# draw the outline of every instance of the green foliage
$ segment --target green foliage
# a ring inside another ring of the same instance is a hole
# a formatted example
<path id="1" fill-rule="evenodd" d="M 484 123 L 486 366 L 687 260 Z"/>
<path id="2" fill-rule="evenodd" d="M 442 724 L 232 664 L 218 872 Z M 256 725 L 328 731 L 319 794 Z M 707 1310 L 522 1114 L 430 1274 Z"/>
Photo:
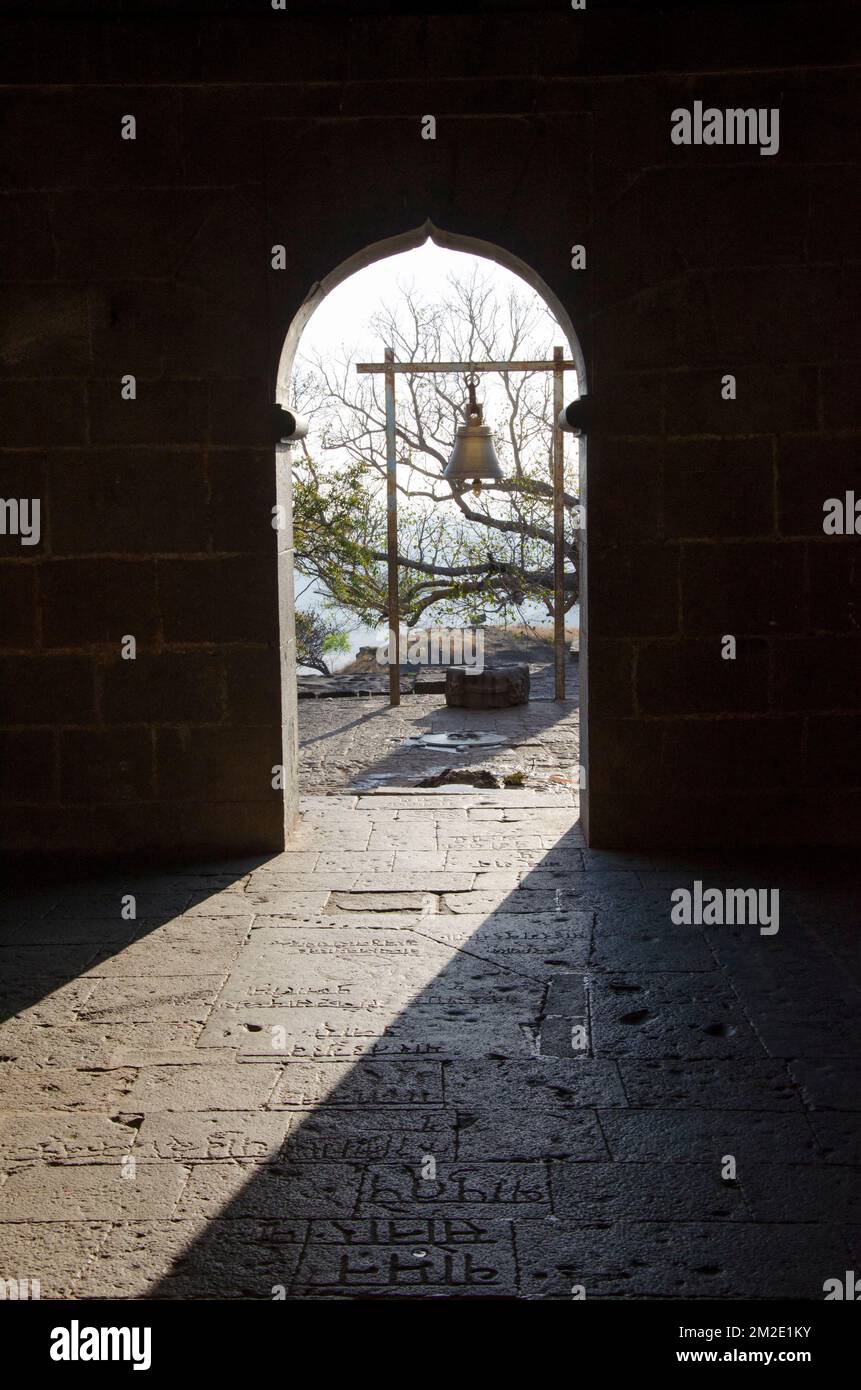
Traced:
<path id="1" fill-rule="evenodd" d="M 338 629 L 328 614 L 313 610 L 296 610 L 295 619 L 297 650 L 297 664 L 315 669 L 326 676 L 332 672 L 324 657 L 330 653 L 350 651 L 348 635 Z"/>

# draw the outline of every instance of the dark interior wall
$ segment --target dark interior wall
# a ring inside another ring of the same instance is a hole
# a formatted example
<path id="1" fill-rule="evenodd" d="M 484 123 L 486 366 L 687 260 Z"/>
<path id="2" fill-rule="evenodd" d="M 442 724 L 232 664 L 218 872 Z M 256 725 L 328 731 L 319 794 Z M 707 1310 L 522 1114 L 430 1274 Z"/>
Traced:
<path id="1" fill-rule="evenodd" d="M 595 106 L 596 142 L 615 130 L 631 176 L 599 208 L 592 235 L 605 272 L 596 275 L 593 327 L 593 388 L 604 425 L 590 442 L 591 806 L 595 833 L 612 844 L 649 843 L 857 843 L 861 832 L 861 577 L 858 536 L 834 537 L 823 533 L 823 503 L 853 489 L 860 500 L 861 346 L 858 323 L 858 141 L 858 69 L 777 70 L 625 82 L 625 106 L 603 120 Z M 774 157 L 728 147 L 674 147 L 667 139 L 667 112 L 699 98 L 716 107 L 780 108 L 780 150 Z M 721 637 L 737 638 L 736 660 L 721 658 Z M 735 376 L 737 399 L 722 400 L 721 379 Z M 599 142 L 595 159 L 596 183 L 606 169 Z"/>
<path id="2" fill-rule="evenodd" d="M 461 6 L 484 14 L 335 14 L 323 7 L 67 4 L 7 14 L 2 61 L 0 496 L 42 498 L 43 540 L 30 549 L 1 536 L 0 721 L 2 841 L 14 850 L 197 851 L 278 848 L 285 812 L 270 769 L 292 755 L 296 706 L 280 711 L 277 549 L 289 565 L 289 539 L 269 525 L 277 488 L 268 416 L 284 335 L 312 285 L 355 252 L 425 223 L 501 246 L 530 264 L 568 309 L 585 351 L 597 419 L 588 441 L 589 832 L 593 845 L 856 842 L 861 834 L 861 636 L 858 625 L 858 538 L 823 536 L 822 502 L 855 486 L 858 496 L 857 163 L 857 58 L 849 5 L 619 7 Z M 780 150 L 672 145 L 669 112 L 699 99 L 712 106 L 780 107 Z M 587 245 L 588 270 L 570 269 L 572 243 Z M 137 401 L 120 400 L 120 377 L 135 374 Z M 437 140 L 421 140 L 421 115 L 437 116 Z M 120 638 L 137 637 L 137 661 L 121 660 Z M 737 637 L 737 660 L 720 659 L 722 635 Z M 737 376 L 737 400 L 720 399 L 724 374 Z M 119 138 L 123 115 L 136 116 L 137 140 Z M 270 268 L 275 243 L 287 247 L 287 269 Z"/>

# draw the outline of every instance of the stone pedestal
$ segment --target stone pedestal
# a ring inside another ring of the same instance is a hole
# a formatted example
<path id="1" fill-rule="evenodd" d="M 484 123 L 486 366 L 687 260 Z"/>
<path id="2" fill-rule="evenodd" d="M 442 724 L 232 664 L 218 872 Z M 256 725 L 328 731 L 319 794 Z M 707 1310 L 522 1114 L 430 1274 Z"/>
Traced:
<path id="1" fill-rule="evenodd" d="M 499 709 L 529 702 L 530 674 L 528 664 L 515 664 L 506 666 L 488 667 L 478 674 L 460 669 L 449 670 L 446 674 L 446 704 L 453 707 L 473 709 Z"/>

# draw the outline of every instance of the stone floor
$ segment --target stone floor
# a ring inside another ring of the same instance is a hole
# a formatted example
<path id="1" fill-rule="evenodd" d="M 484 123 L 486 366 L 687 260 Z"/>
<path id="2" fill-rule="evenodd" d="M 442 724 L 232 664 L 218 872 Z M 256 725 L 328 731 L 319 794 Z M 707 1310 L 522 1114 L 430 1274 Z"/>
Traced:
<path id="1" fill-rule="evenodd" d="M 822 1298 L 824 1281 L 861 1267 L 861 938 L 857 873 L 834 861 L 609 856 L 585 849 L 574 792 L 554 783 L 545 790 L 335 793 L 308 798 L 289 850 L 267 860 L 195 866 L 180 874 L 115 878 L 6 894 L 0 907 L 0 1278 L 40 1279 L 43 1298 L 263 1299 L 433 1297 L 599 1298 Z M 714 886 L 780 888 L 780 929 L 675 926 L 670 920 L 670 892 L 699 878 Z M 358 702 L 325 701 L 318 712 L 349 704 L 328 732 L 347 777 L 356 767 L 354 728 L 373 729 L 383 759 L 395 764 L 402 729 L 447 715 L 405 705 L 384 719 Z M 532 706 L 496 718 L 520 722 L 543 756 L 576 737 L 574 711 Z M 137 918 L 122 918 L 122 897 L 135 895 Z"/>
<path id="2" fill-rule="evenodd" d="M 482 767 L 502 775 L 520 771 L 530 786 L 577 784 L 574 774 L 579 759 L 578 662 L 568 662 L 565 702 L 552 700 L 553 674 L 552 667 L 532 667 L 532 697 L 527 705 L 492 711 L 449 709 L 441 695 L 407 695 L 398 707 L 390 708 L 388 698 L 375 696 L 340 699 L 305 700 L 300 703 L 300 785 L 312 793 L 413 784 L 444 769 Z M 440 753 L 417 749 L 405 741 L 423 734 L 475 730 L 503 735 L 506 741 L 499 751 L 478 757 L 474 751 Z M 550 785 L 551 775 L 561 779 Z"/>

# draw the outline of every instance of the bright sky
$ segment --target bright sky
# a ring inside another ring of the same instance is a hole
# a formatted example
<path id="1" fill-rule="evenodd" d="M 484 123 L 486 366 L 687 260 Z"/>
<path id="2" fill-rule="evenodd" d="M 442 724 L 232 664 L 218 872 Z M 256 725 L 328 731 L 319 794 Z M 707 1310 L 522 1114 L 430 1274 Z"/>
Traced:
<path id="1" fill-rule="evenodd" d="M 399 284 L 415 284 L 423 297 L 435 298 L 444 292 L 448 275 L 454 271 L 467 277 L 476 269 L 489 280 L 499 298 L 504 299 L 512 289 L 540 306 L 546 316 L 548 341 L 563 346 L 569 356 L 568 344 L 561 328 L 553 333 L 553 321 L 542 298 L 521 278 L 492 260 L 442 248 L 429 240 L 420 247 L 381 260 L 350 277 L 329 293 L 310 318 L 300 341 L 296 365 L 301 370 L 301 359 L 318 355 L 342 361 L 347 351 L 353 361 L 382 361 L 385 345 L 369 327 L 369 320 L 385 301 L 395 297 Z M 482 376 L 479 394 L 489 418 L 496 390 L 502 390 L 498 377 Z M 316 593 L 297 572 L 296 591 L 301 607 L 316 607 Z M 375 633 L 356 625 L 352 618 L 350 635 L 351 651 L 355 652 L 360 644 L 373 642 Z M 566 379 L 566 400 L 576 394 L 576 381 L 572 372 Z M 351 657 L 332 662 L 336 667 L 345 664 Z M 542 607 L 532 617 L 547 617 Z M 309 433 L 309 446 L 313 448 L 313 425 Z"/>
<path id="2" fill-rule="evenodd" d="M 379 261 L 350 277 L 331 292 L 314 312 L 303 334 L 299 349 L 300 356 L 318 351 L 341 352 L 345 343 L 359 346 L 367 356 L 356 360 L 382 360 L 385 345 L 364 330 L 368 320 L 379 307 L 381 301 L 391 297 L 400 281 L 414 281 L 424 294 L 434 296 L 445 289 L 446 277 L 453 271 L 469 275 L 475 267 L 490 279 L 501 298 L 513 288 L 544 306 L 540 296 L 519 277 L 491 260 L 441 248 L 429 239 L 420 247 Z M 564 335 L 559 329 L 558 344 L 566 346 Z"/>

